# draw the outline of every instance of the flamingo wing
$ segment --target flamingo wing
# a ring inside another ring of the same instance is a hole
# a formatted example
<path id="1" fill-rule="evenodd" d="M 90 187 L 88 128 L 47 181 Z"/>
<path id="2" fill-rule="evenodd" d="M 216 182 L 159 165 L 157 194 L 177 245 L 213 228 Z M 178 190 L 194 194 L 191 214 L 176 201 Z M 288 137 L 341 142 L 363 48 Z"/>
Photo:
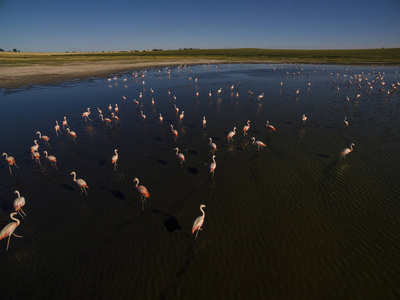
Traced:
<path id="1" fill-rule="evenodd" d="M 137 189 L 139 192 L 141 194 L 147 198 L 150 198 L 150 195 L 146 187 L 142 185 L 139 185 L 137 188 Z"/>
<path id="2" fill-rule="evenodd" d="M 200 216 L 196 218 L 193 225 L 192 230 L 192 234 L 197 230 L 199 230 L 203 224 L 204 220 L 204 216 Z"/>

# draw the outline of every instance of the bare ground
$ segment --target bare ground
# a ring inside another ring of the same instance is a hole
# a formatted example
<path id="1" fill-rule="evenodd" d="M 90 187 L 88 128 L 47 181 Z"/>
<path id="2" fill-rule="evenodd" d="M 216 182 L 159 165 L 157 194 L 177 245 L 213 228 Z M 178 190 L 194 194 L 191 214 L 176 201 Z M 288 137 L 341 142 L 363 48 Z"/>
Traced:
<path id="1" fill-rule="evenodd" d="M 43 84 L 52 84 L 75 79 L 84 79 L 90 77 L 107 77 L 113 74 L 117 74 L 122 72 L 154 67 L 201 64 L 209 64 L 222 63 L 227 61 L 195 59 L 190 60 L 172 61 L 155 61 L 151 62 L 135 61 L 115 61 L 93 62 L 74 62 L 51 66 L 47 65 L 7 66 L 3 65 L 0 69 L 0 88 L 16 88 L 24 86 Z"/>

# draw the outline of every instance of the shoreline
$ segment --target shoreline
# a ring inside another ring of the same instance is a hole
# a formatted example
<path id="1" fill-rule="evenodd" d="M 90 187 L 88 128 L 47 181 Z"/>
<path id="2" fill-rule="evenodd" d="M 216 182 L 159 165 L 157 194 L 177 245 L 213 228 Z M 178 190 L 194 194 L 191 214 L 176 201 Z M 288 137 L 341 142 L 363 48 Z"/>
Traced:
<path id="1" fill-rule="evenodd" d="M 249 61 L 243 60 L 193 59 L 183 59 L 181 60 L 160 60 L 156 61 L 142 60 L 101 61 L 93 62 L 72 62 L 55 65 L 36 64 L 28 65 L 3 65 L 0 69 L 0 89 L 14 89 L 38 85 L 50 85 L 78 79 L 81 80 L 93 77 L 107 77 L 121 73 L 141 69 L 185 65 L 213 64 L 244 63 L 259 63 L 270 64 L 289 63 L 296 64 L 296 62 L 258 61 L 253 60 Z M 322 62 L 297 62 L 297 64 L 323 64 Z M 371 63 L 371 65 L 378 65 L 381 63 Z M 331 64 L 333 62 L 325 62 L 324 64 Z M 349 65 L 359 65 L 357 62 Z M 362 65 L 370 65 L 368 64 L 362 63 Z"/>
<path id="2" fill-rule="evenodd" d="M 228 63 L 222 60 L 189 59 L 191 60 L 157 61 L 112 61 L 90 62 L 76 62 L 66 63 L 59 65 L 42 65 L 38 64 L 34 65 L 4 66 L 0 67 L 0 89 L 15 89 L 23 87 L 27 87 L 37 85 L 55 84 L 78 79 L 84 79 L 92 77 L 107 77 L 121 73 L 141 69 L 185 65 L 211 64 Z"/>

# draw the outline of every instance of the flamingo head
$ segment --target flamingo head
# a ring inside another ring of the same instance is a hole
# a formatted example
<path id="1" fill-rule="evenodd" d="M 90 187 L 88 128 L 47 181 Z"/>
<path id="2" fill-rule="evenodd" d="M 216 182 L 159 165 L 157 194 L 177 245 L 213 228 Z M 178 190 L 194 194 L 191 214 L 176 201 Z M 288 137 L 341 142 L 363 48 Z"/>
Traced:
<path id="1" fill-rule="evenodd" d="M 202 205 L 201 203 L 200 208 L 205 208 L 207 206 L 203 204 Z"/>
<path id="2" fill-rule="evenodd" d="M 74 171 L 69 174 L 71 175 L 76 175 L 76 173 Z"/>
<path id="3" fill-rule="evenodd" d="M 7 154 L 5 153 L 3 153 L 2 156 L 7 156 Z"/>

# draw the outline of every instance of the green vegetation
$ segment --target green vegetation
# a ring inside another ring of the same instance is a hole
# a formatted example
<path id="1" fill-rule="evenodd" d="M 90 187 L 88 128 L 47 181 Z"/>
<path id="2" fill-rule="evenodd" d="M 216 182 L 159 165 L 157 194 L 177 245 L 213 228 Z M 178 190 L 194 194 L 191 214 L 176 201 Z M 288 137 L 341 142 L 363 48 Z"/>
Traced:
<path id="1" fill-rule="evenodd" d="M 154 49 L 158 51 L 135 51 L 129 52 L 125 51 L 115 52 L 96 52 L 74 53 L 42 53 L 0 52 L 0 65 L 21 65 L 40 64 L 53 65 L 77 62 L 122 61 L 137 62 L 165 61 L 193 59 L 221 60 L 229 62 L 267 62 L 310 63 L 349 64 L 400 64 L 400 48 L 349 50 L 283 50 L 244 48 L 242 49 L 196 49 L 168 50 Z"/>

